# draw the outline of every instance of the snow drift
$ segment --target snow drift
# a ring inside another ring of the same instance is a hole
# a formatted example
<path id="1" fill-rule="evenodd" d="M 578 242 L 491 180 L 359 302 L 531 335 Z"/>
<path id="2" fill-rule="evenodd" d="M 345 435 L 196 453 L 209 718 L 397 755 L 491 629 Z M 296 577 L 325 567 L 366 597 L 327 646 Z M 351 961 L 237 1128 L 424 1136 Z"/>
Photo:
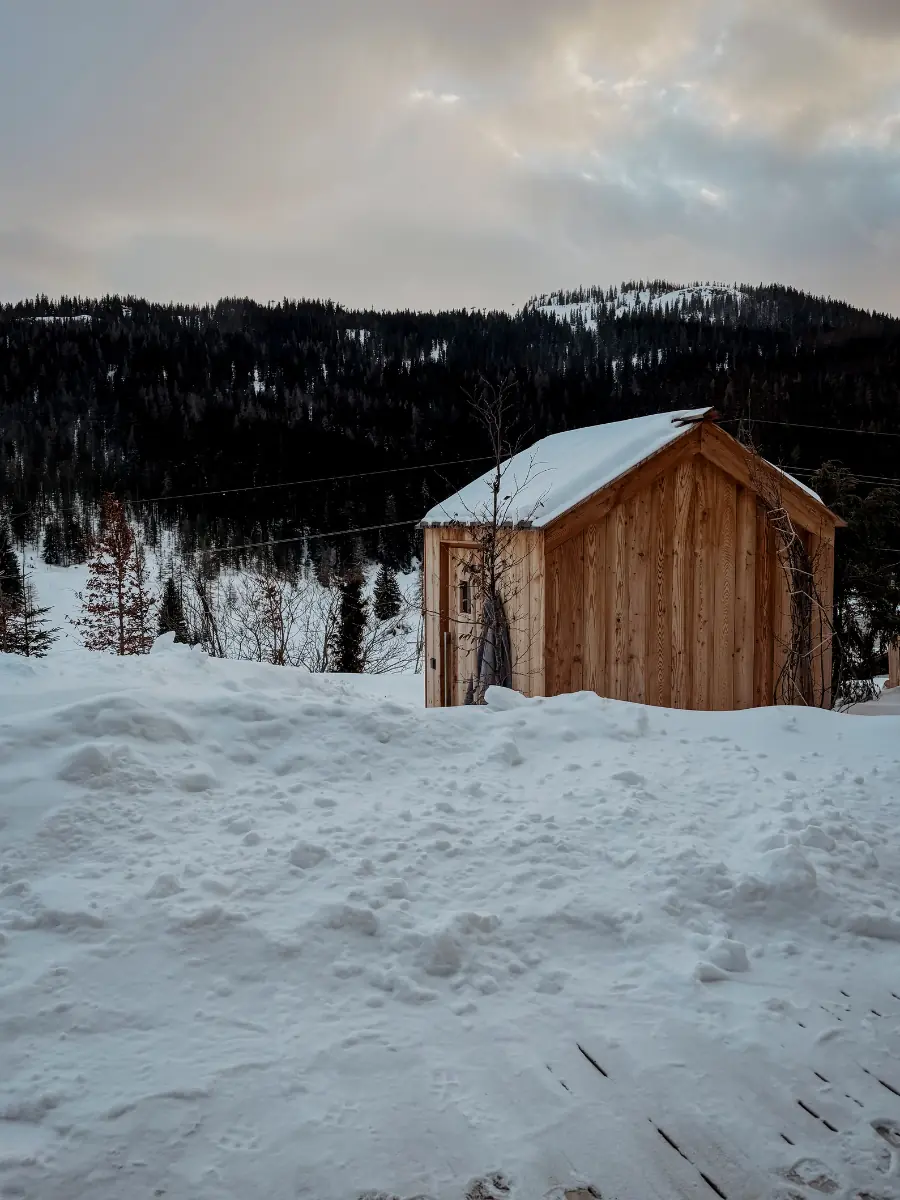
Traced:
<path id="1" fill-rule="evenodd" d="M 58 1200 L 159 1196 L 199 1200 L 254 1196 L 353 1200 L 363 1194 L 539 1198 L 590 1184 L 606 1197 L 715 1196 L 735 1196 L 898 1195 L 900 996 L 900 723 L 781 708 L 714 715 L 647 709 L 581 694 L 540 702 L 493 690 L 488 707 L 425 712 L 417 679 L 321 677 L 247 663 L 214 661 L 163 639 L 146 659 L 118 660 L 75 650 L 51 662 L 0 658 L 0 1194 Z"/>

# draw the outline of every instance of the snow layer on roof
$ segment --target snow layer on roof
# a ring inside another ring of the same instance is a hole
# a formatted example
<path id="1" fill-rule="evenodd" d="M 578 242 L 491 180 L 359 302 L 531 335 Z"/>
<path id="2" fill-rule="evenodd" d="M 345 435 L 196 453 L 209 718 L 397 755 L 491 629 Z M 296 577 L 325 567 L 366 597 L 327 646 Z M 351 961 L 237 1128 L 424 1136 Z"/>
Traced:
<path id="1" fill-rule="evenodd" d="M 545 526 L 582 500 L 594 494 L 690 430 L 682 421 L 699 418 L 712 410 L 703 408 L 663 413 L 571 430 L 549 436 L 513 456 L 504 465 L 501 492 L 501 512 L 507 523 L 525 523 L 538 527 Z M 422 521 L 424 525 L 465 524 L 481 521 L 489 511 L 493 470 L 488 471 L 445 501 L 433 507 Z"/>
<path id="2" fill-rule="evenodd" d="M 773 464 L 769 463 L 772 468 L 820 504 L 824 504 L 819 494 L 790 473 L 778 467 Z"/>

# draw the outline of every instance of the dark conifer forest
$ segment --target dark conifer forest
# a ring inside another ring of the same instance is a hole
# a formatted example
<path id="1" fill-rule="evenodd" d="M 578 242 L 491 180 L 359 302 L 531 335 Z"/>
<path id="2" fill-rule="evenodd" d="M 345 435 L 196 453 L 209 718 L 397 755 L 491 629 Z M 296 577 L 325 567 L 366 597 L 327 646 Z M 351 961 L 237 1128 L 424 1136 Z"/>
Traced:
<path id="1" fill-rule="evenodd" d="M 824 461 L 836 461 L 856 476 L 899 478 L 900 437 L 900 425 L 900 321 L 783 287 L 688 288 L 673 308 L 654 306 L 653 298 L 676 287 L 661 280 L 532 299 L 519 313 L 454 311 L 432 313 L 352 311 L 329 302 L 289 301 L 270 306 L 228 298 L 211 307 L 152 304 L 135 297 L 39 299 L 0 308 L 0 497 L 20 543 L 46 530 L 54 562 L 77 561 L 104 491 L 128 501 L 151 544 L 168 528 L 182 553 L 407 521 L 411 524 L 364 534 L 356 550 L 400 568 L 409 564 L 418 549 L 414 522 L 435 500 L 482 469 L 476 461 L 435 468 L 425 464 L 475 458 L 488 448 L 464 395 L 480 381 L 515 377 L 519 436 L 528 441 L 551 432 L 668 409 L 715 405 L 729 430 L 750 416 L 755 439 L 763 454 L 808 478 Z M 263 553 L 286 563 L 328 544 L 322 539 L 233 552 L 230 562 Z M 552 305 L 580 305 L 561 314 Z"/>

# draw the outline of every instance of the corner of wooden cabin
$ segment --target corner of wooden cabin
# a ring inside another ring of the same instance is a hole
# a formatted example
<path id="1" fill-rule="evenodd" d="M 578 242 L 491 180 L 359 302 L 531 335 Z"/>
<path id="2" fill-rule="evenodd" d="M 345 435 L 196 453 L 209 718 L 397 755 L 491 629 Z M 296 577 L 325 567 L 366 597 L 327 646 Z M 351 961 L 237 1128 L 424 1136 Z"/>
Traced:
<path id="1" fill-rule="evenodd" d="M 523 529 L 514 531 L 507 550 L 507 568 L 501 588 L 507 608 L 513 664 L 513 687 L 526 696 L 544 695 L 544 573 L 543 530 Z M 476 544 L 476 535 L 471 527 L 458 525 L 424 527 L 423 593 L 425 644 L 425 707 L 442 707 L 456 702 L 453 687 L 447 688 L 445 677 L 455 658 L 451 644 L 448 660 L 447 637 L 453 639 L 455 632 L 454 598 L 450 594 L 451 554 L 453 550 L 468 550 Z"/>

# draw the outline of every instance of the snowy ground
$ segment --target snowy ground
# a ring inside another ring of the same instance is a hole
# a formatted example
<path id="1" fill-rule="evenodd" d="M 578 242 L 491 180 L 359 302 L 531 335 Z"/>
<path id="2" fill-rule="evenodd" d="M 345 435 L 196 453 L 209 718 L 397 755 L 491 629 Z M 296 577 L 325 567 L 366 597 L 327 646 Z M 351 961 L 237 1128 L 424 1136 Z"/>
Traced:
<path id="1" fill-rule="evenodd" d="M 488 707 L 425 712 L 418 680 L 319 677 L 162 646 L 145 660 L 118 660 L 75 650 L 42 662 L 0 657 L 0 1196 L 52 1199 L 353 1200 L 368 1189 L 403 1197 L 555 1200 L 588 1183 L 607 1199 L 900 1196 L 900 722 L 785 709 L 707 715 L 645 709 L 584 694 L 538 702 L 499 692 Z"/>
<path id="2" fill-rule="evenodd" d="M 79 632 L 70 622 L 80 616 L 81 606 L 78 596 L 86 587 L 88 580 L 88 569 L 86 565 L 73 566 L 68 568 L 49 566 L 42 561 L 32 548 L 26 554 L 27 568 L 34 586 L 39 605 L 50 609 L 46 618 L 48 625 L 58 631 L 58 639 L 51 651 L 54 656 L 83 647 Z"/>

